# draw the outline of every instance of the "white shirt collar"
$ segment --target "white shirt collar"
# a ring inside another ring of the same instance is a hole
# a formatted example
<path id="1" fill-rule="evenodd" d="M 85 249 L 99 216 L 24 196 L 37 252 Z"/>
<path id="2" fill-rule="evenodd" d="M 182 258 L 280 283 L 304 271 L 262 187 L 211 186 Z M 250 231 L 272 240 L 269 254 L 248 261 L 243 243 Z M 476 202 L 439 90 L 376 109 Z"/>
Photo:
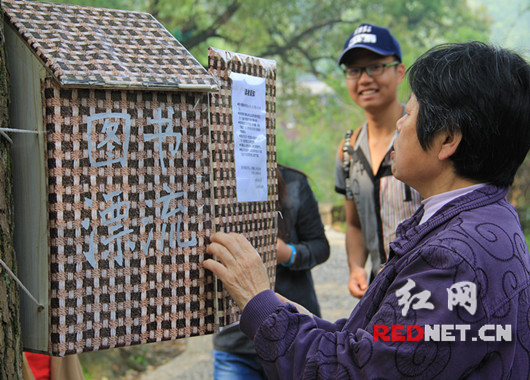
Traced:
<path id="1" fill-rule="evenodd" d="M 484 186 L 487 184 L 478 184 L 458 189 L 435 195 L 421 201 L 424 207 L 424 213 L 420 222 L 422 224 L 432 217 L 436 212 L 446 204 L 454 199 L 464 195 Z"/>

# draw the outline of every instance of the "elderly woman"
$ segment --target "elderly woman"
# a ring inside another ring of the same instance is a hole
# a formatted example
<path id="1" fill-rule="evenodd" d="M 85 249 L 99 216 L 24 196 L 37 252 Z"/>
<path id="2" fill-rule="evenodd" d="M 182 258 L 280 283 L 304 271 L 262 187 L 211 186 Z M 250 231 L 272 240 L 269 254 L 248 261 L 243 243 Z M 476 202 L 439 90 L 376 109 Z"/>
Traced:
<path id="1" fill-rule="evenodd" d="M 509 187 L 530 146 L 530 65 L 516 53 L 476 42 L 438 46 L 420 57 L 408 71 L 412 93 L 406 107 L 406 115 L 397 122 L 399 134 L 394 144 L 392 171 L 396 177 L 416 189 L 424 200 L 415 214 L 400 225 L 387 262 L 348 319 L 339 320 L 333 323 L 305 314 L 304 310 L 272 292 L 260 258 L 245 238 L 239 235 L 219 233 L 213 236 L 208 251 L 221 261 L 205 260 L 204 265 L 221 279 L 242 311 L 241 328 L 253 341 L 269 379 L 307 379 L 408 378 L 443 379 L 469 378 L 478 379 L 527 379 L 530 371 L 530 256 L 516 211 L 506 198 Z"/>

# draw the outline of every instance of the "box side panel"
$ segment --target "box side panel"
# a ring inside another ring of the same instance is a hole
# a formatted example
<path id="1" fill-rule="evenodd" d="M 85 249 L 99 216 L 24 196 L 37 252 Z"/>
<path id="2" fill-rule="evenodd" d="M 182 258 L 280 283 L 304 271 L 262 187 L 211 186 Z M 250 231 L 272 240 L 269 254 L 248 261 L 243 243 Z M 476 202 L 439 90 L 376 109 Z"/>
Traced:
<path id="1" fill-rule="evenodd" d="M 209 53 L 209 72 L 218 78 L 221 84 L 220 92 L 210 94 L 211 104 L 211 116 L 212 182 L 215 231 L 238 232 L 246 236 L 262 257 L 272 283 L 275 281 L 276 261 L 278 188 L 277 176 L 275 127 L 275 90 L 276 69 L 274 61 L 266 60 L 210 48 Z M 265 78 L 266 140 L 267 201 L 245 202 L 238 202 L 234 140 L 232 93 L 230 72 Z M 221 328 L 239 320 L 239 310 L 220 281 L 217 281 L 217 293 L 218 323 Z"/>
<path id="2" fill-rule="evenodd" d="M 10 117 L 12 128 L 41 133 L 39 134 L 12 132 L 13 145 L 12 149 L 15 222 L 15 248 L 17 256 L 19 278 L 30 292 L 45 308 L 39 311 L 36 304 L 25 293 L 21 291 L 21 315 L 23 346 L 28 350 L 47 352 L 49 347 L 48 285 L 49 281 L 47 208 L 46 207 L 46 187 L 45 164 L 41 86 L 41 79 L 45 76 L 46 71 L 15 32 L 9 25 L 5 25 L 11 98 L 10 109 Z"/>

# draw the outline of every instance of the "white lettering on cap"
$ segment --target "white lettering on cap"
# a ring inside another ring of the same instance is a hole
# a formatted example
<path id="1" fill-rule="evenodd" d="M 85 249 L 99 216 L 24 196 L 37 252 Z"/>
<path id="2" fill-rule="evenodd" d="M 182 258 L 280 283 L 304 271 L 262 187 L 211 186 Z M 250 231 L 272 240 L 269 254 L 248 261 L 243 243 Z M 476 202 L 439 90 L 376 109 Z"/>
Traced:
<path id="1" fill-rule="evenodd" d="M 355 35 L 350 41 L 348 47 L 349 48 L 357 44 L 362 43 L 368 43 L 373 44 L 377 43 L 377 35 L 373 34 L 358 34 L 360 35 Z"/>
<path id="2" fill-rule="evenodd" d="M 372 26 L 370 25 L 364 25 L 360 26 L 355 30 L 354 35 L 355 35 L 363 33 L 371 33 L 372 29 Z"/>

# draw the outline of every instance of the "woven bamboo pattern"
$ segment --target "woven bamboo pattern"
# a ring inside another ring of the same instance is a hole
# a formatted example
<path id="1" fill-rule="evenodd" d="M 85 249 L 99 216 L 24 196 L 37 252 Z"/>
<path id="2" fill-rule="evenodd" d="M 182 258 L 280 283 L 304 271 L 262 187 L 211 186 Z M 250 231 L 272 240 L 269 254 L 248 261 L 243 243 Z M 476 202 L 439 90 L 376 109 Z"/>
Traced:
<path id="1" fill-rule="evenodd" d="M 207 91 L 215 88 L 216 84 L 206 71 L 197 61 L 153 16 L 147 13 L 21 0 L 2 0 L 2 7 L 7 19 L 23 37 L 62 86 L 89 87 L 99 86 L 117 88 L 151 88 L 172 89 L 193 86 Z"/>
<path id="2" fill-rule="evenodd" d="M 274 285 L 276 264 L 277 216 L 278 188 L 276 170 L 275 109 L 275 97 L 276 63 L 272 61 L 211 48 L 209 48 L 209 73 L 217 77 L 221 87 L 219 92 L 210 94 L 211 103 L 212 189 L 213 195 L 214 225 L 215 231 L 236 232 L 244 234 L 260 254 L 267 268 L 269 277 Z M 268 200 L 264 202 L 237 202 L 237 194 L 231 96 L 231 81 L 229 77 L 231 72 L 266 78 L 266 132 Z M 220 326 L 225 326 L 239 320 L 239 310 L 219 280 L 217 286 L 218 317 Z"/>
<path id="3" fill-rule="evenodd" d="M 211 210 L 208 110 L 208 99 L 205 93 L 118 91 L 95 89 L 63 89 L 53 78 L 44 82 L 45 125 L 47 132 L 48 199 L 50 240 L 50 352 L 59 355 L 207 334 L 215 331 L 214 281 L 211 274 L 205 272 L 201 266 L 212 227 Z"/>

